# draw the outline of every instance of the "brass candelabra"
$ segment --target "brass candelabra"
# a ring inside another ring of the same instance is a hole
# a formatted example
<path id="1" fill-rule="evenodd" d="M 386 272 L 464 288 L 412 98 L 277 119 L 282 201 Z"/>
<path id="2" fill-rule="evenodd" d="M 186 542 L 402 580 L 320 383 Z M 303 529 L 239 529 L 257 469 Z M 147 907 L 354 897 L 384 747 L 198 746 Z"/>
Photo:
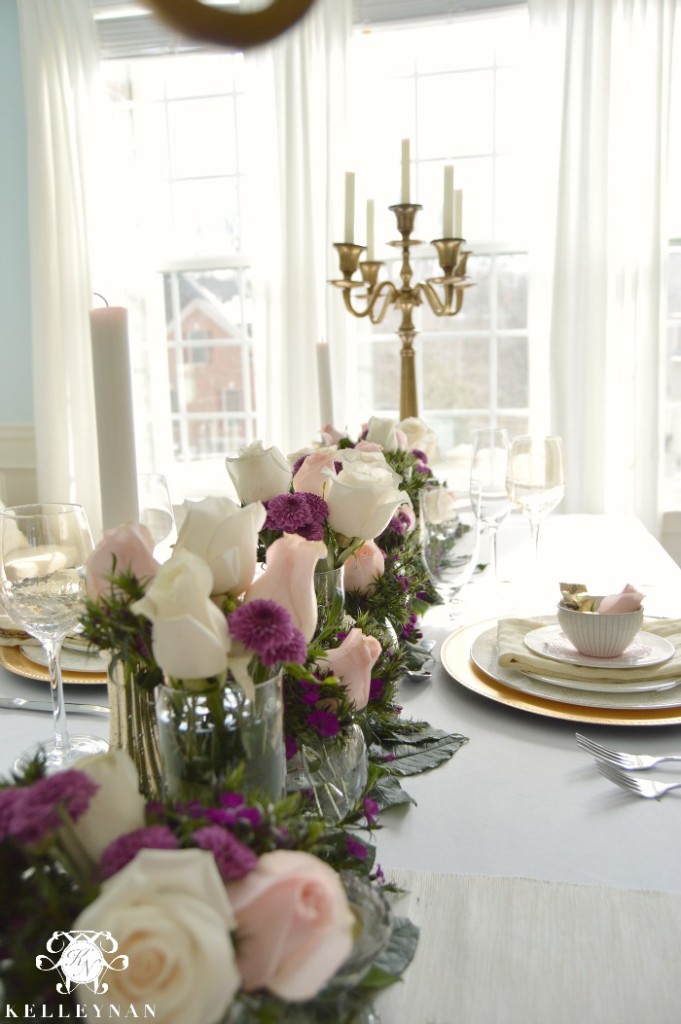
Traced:
<path id="1" fill-rule="evenodd" d="M 401 240 L 389 241 L 389 245 L 402 250 L 402 263 L 400 272 L 402 286 L 398 287 L 389 280 L 377 280 L 384 261 L 359 259 L 367 247 L 349 242 L 333 243 L 338 252 L 340 271 L 344 277 L 329 282 L 342 290 L 345 307 L 356 318 L 369 317 L 372 324 L 381 323 L 389 307 L 394 306 L 401 311 L 401 321 L 397 331 L 401 341 L 400 406 L 400 419 L 419 415 L 416 384 L 414 342 L 418 332 L 413 321 L 413 310 L 426 298 L 430 307 L 436 316 L 455 316 L 460 312 L 463 302 L 464 290 L 474 284 L 465 277 L 469 251 L 464 249 L 465 240 L 461 238 L 443 238 L 433 240 L 443 276 L 429 278 L 422 282 L 411 284 L 413 273 L 410 261 L 410 249 L 424 243 L 411 237 L 417 212 L 423 207 L 413 203 L 400 203 L 389 207 L 395 214 Z M 353 293 L 359 289 L 365 290 L 356 297 L 364 301 L 364 308 L 357 308 L 353 303 Z M 361 280 L 354 278 L 359 267 Z M 441 288 L 443 297 L 438 294 L 437 288 Z"/>

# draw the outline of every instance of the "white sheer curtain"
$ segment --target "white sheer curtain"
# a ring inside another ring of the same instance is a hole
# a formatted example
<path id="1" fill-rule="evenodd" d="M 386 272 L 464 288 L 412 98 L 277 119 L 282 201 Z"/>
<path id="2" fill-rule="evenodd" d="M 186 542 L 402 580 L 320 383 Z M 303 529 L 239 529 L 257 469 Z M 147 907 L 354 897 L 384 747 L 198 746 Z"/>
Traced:
<path id="1" fill-rule="evenodd" d="M 681 8 L 680 0 L 529 0 L 539 107 L 533 126 L 538 145 L 533 167 L 537 178 L 534 194 L 535 235 L 533 247 L 531 329 L 540 353 L 535 372 L 550 371 L 552 405 L 550 428 L 564 437 L 567 489 L 562 511 L 635 513 L 654 531 L 658 532 L 658 475 L 660 438 L 661 292 L 665 238 L 663 224 L 673 31 Z"/>
<path id="2" fill-rule="evenodd" d="M 346 55 L 352 24 L 352 0 L 319 0 L 301 23 L 270 46 L 247 56 L 248 85 L 252 125 L 248 140 L 252 170 L 250 213 L 246 244 L 252 259 L 255 288 L 255 318 L 257 399 L 261 438 L 287 452 L 308 444 L 318 435 L 321 426 L 315 346 L 323 337 L 331 346 L 335 409 L 343 409 L 345 361 L 343 313 L 336 292 L 332 294 L 326 278 L 339 275 L 331 242 L 338 241 L 342 214 L 337 211 L 343 197 Z"/>
<path id="3" fill-rule="evenodd" d="M 95 537 L 99 534 L 101 520 L 88 310 L 93 304 L 88 263 L 84 181 L 89 112 L 88 97 L 97 61 L 97 47 L 90 0 L 22 0 L 18 5 L 24 75 L 29 170 L 30 242 L 33 365 L 38 494 L 42 501 L 77 501 L 85 506 Z"/>

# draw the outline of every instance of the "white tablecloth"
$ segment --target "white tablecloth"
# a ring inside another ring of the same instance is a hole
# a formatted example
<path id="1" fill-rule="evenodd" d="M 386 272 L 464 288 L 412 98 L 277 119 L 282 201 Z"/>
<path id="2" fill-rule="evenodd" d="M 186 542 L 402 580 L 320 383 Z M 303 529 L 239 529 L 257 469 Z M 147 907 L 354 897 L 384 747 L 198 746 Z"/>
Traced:
<path id="1" fill-rule="evenodd" d="M 681 1002 L 676 966 L 681 916 L 681 888 L 681 790 L 660 801 L 643 801 L 616 788 L 597 773 L 590 758 L 575 745 L 575 724 L 506 707 L 464 688 L 438 666 L 428 681 L 403 683 L 400 695 L 405 714 L 469 738 L 452 760 L 434 771 L 403 781 L 418 804 L 385 813 L 377 836 L 378 860 L 387 872 L 411 889 L 406 913 L 423 926 L 419 950 L 403 986 L 381 998 L 383 1024 L 678 1024 Z M 525 522 L 515 519 L 503 525 L 500 537 L 502 574 L 514 582 L 497 586 L 482 576 L 464 592 L 460 624 L 511 613 L 551 614 L 561 580 L 584 582 L 593 592 L 614 592 L 630 581 L 645 593 L 648 615 L 681 616 L 681 571 L 636 520 L 581 516 L 554 516 L 542 527 L 540 575 L 532 573 Z M 584 726 L 580 729 L 619 749 L 654 752 L 681 751 L 681 725 L 659 727 Z M 5 773 L 26 745 L 50 733 L 50 716 L 11 711 L 0 713 L 1 760 Z M 47 684 L 28 681 L 1 670 L 0 695 L 49 696 Z M 426 618 L 426 632 L 440 642 L 456 627 L 434 608 Z M 71 729 L 107 735 L 107 720 L 80 716 L 70 718 Z M 69 686 L 67 699 L 102 702 L 104 688 Z M 681 769 L 661 766 L 654 775 L 681 778 Z"/>

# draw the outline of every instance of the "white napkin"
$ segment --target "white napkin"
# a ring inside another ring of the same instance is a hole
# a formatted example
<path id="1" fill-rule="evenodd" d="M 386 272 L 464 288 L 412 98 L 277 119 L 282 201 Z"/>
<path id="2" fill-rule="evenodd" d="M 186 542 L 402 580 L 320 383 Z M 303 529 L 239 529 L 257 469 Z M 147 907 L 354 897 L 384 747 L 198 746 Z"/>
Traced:
<path id="1" fill-rule="evenodd" d="M 607 666 L 607 659 L 603 659 L 603 665 L 595 668 L 574 665 L 547 658 L 530 650 L 523 641 L 527 633 L 547 624 L 540 619 L 500 619 L 497 630 L 498 662 L 500 666 L 525 673 L 537 674 L 562 680 L 577 679 L 620 682 L 632 680 L 632 668 L 615 668 Z M 675 647 L 675 654 L 663 664 L 635 668 L 636 678 L 662 681 L 681 677 L 681 621 L 666 619 L 644 621 L 643 630 L 668 639 Z"/>

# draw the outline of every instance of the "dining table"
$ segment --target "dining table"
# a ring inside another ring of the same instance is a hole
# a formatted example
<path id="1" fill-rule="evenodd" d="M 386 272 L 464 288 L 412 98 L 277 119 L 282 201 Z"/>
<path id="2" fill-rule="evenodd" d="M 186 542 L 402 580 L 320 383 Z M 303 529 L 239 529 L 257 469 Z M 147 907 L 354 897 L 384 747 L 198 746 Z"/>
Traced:
<path id="1" fill-rule="evenodd" d="M 455 755 L 437 768 L 400 780 L 413 802 L 383 811 L 375 835 L 378 865 L 398 891 L 391 899 L 395 916 L 408 916 L 421 931 L 415 956 L 401 981 L 376 997 L 374 1021 L 396 1024 L 677 1024 L 681 1019 L 681 974 L 676 963 L 681 942 L 681 790 L 651 801 L 619 788 L 599 773 L 593 758 L 576 744 L 577 731 L 617 750 L 656 754 L 681 753 L 681 690 L 660 709 L 642 699 L 642 707 L 601 707 L 588 690 L 576 703 L 521 691 L 482 672 L 471 661 L 471 648 L 482 634 L 493 636 L 499 619 L 536 618 L 537 626 L 554 621 L 561 583 L 582 583 L 593 594 L 613 594 L 629 583 L 643 594 L 644 624 L 681 618 L 681 569 L 635 516 L 552 514 L 542 524 L 536 557 L 525 517 L 513 512 L 500 528 L 497 575 L 486 568 L 485 536 L 477 572 L 452 605 L 434 605 L 421 623 L 424 637 L 435 644 L 430 674 L 403 677 L 398 693 L 403 716 L 465 738 Z M 20 752 L 51 730 L 50 716 L 21 710 L 0 711 L 0 766 L 7 775 Z M 50 698 L 48 684 L 0 667 L 0 697 Z M 66 700 L 106 705 L 106 686 L 84 682 L 66 686 Z M 107 736 L 105 715 L 69 714 L 69 729 Z M 650 777 L 681 781 L 681 765 L 671 762 L 646 773 Z"/>

